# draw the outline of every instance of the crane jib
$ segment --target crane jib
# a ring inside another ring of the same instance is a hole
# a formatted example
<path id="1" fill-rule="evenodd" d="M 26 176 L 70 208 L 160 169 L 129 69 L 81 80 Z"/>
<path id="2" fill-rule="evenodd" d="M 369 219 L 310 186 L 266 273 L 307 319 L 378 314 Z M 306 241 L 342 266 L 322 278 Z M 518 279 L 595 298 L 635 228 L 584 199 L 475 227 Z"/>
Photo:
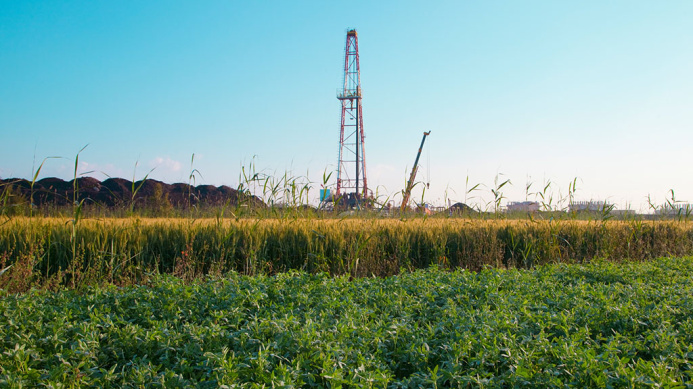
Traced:
<path id="1" fill-rule="evenodd" d="M 418 163 L 422 152 L 423 146 L 427 136 L 430 134 L 430 130 L 429 132 L 424 132 L 420 147 L 417 154 L 412 170 L 410 177 L 404 192 L 402 201 L 401 210 L 404 211 L 408 204 L 412 189 L 414 184 L 414 180 L 417 172 Z"/>

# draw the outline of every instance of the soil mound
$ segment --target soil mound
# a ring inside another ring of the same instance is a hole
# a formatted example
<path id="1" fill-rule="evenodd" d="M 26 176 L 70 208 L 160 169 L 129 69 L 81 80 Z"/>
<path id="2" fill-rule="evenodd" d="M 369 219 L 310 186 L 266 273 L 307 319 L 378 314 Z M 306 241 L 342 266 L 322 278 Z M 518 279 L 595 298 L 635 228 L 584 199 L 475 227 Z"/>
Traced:
<path id="1" fill-rule="evenodd" d="M 35 206 L 62 206 L 72 204 L 75 198 L 79 201 L 84 200 L 86 204 L 96 204 L 109 207 L 113 207 L 132 204 L 138 207 L 152 207 L 159 209 L 174 207 L 238 205 L 241 200 L 252 206 L 265 207 L 264 203 L 255 196 L 249 197 L 228 186 L 220 186 L 204 185 L 194 186 L 183 183 L 168 184 L 160 181 L 150 179 L 133 183 L 127 179 L 119 178 L 109 178 L 103 181 L 90 177 L 81 177 L 77 179 L 77 196 L 75 196 L 75 180 L 66 181 L 59 178 L 51 177 L 35 181 L 33 188 L 33 195 L 30 181 L 23 179 L 13 178 L 0 180 L 0 193 L 4 190 L 9 189 L 15 201 L 28 203 L 31 197 Z"/>
<path id="2" fill-rule="evenodd" d="M 478 212 L 473 209 L 473 208 L 463 203 L 459 202 L 454 204 L 448 208 L 448 212 L 452 214 L 464 214 L 475 213 Z"/>

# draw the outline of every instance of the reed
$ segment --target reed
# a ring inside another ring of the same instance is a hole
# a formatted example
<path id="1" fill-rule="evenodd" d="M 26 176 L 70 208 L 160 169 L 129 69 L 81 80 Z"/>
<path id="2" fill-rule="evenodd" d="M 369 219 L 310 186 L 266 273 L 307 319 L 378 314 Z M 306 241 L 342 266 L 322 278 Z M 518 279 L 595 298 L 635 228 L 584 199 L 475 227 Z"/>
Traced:
<path id="1" fill-rule="evenodd" d="M 129 284 L 144 282 L 152 274 L 169 273 L 188 279 L 224 274 L 231 271 L 252 275 L 277 273 L 295 269 L 313 273 L 326 272 L 334 275 L 367 276 L 385 276 L 436 265 L 441 268 L 479 270 L 486 267 L 527 268 L 549 263 L 568 262 L 587 262 L 595 258 L 604 258 L 611 261 L 644 260 L 667 255 L 687 255 L 693 253 L 693 225 L 673 221 L 591 221 L 569 220 L 560 221 L 441 219 L 333 219 L 299 218 L 229 219 L 157 219 L 133 218 L 81 219 L 77 229 L 72 219 L 14 217 L 0 226 L 0 270 L 13 266 L 0 276 L 0 289 L 20 291 L 32 287 L 93 285 L 102 283 Z"/>

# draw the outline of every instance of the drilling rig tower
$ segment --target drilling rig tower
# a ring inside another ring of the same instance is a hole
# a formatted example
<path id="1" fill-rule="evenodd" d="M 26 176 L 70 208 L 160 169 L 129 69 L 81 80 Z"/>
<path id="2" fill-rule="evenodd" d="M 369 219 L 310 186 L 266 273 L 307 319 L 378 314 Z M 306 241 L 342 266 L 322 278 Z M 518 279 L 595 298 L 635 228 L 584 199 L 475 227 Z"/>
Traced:
<path id="1" fill-rule="evenodd" d="M 360 81 L 360 75 L 357 33 L 355 29 L 347 30 L 344 66 L 344 78 L 343 87 L 338 91 L 337 96 L 341 103 L 341 120 L 337 177 L 336 196 L 346 200 L 346 205 L 360 207 L 360 201 L 368 197 L 364 143 L 365 136 L 363 130 L 362 107 L 362 97 Z"/>

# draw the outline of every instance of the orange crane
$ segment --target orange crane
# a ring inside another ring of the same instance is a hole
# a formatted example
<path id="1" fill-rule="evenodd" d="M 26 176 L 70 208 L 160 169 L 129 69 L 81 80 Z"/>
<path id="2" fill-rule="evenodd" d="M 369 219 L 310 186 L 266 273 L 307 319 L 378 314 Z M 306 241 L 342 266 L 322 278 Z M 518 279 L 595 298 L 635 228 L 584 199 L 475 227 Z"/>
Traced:
<path id="1" fill-rule="evenodd" d="M 424 132 L 420 147 L 417 154 L 410 176 L 405 189 L 403 193 L 403 198 L 401 206 L 402 213 L 408 206 L 412 190 L 414 185 L 414 181 L 417 173 L 419 160 L 426 137 L 430 134 L 430 130 L 429 132 Z"/>

